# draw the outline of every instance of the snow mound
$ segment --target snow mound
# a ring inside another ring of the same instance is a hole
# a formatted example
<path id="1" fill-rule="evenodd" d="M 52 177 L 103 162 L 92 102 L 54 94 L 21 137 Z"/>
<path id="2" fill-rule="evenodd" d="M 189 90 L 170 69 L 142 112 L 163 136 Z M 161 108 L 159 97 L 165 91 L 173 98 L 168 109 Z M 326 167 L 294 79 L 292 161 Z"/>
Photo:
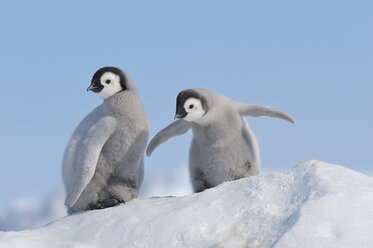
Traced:
<path id="1" fill-rule="evenodd" d="M 13 232 L 0 232 L 0 247 L 62 247 L 188 247 L 274 247 L 279 248 L 304 247 L 344 247 L 353 248 L 372 247 L 373 239 L 371 232 L 373 228 L 373 179 L 364 175 L 337 165 L 312 160 L 301 163 L 294 168 L 279 172 L 250 177 L 227 183 L 200 193 L 182 197 L 169 197 L 142 199 L 137 199 L 114 208 L 86 212 L 63 218 L 36 230 Z"/>

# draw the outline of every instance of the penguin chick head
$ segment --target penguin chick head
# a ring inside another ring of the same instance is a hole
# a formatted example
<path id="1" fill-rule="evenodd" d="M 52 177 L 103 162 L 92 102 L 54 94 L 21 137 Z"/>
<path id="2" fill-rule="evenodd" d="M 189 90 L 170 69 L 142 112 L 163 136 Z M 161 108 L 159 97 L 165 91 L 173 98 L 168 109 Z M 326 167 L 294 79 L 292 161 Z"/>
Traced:
<path id="1" fill-rule="evenodd" d="M 206 114 L 207 110 L 207 105 L 204 97 L 199 94 L 196 91 L 192 90 L 185 90 L 181 92 L 180 92 L 178 96 L 177 95 L 176 110 L 175 119 L 178 119 L 177 118 L 192 122 L 196 122 Z"/>
<path id="2" fill-rule="evenodd" d="M 126 90 L 126 77 L 123 71 L 118 68 L 114 67 L 104 67 L 96 71 L 91 80 L 91 85 L 87 89 L 87 91 L 92 91 L 98 94 L 99 98 L 106 99 L 121 91 Z"/>

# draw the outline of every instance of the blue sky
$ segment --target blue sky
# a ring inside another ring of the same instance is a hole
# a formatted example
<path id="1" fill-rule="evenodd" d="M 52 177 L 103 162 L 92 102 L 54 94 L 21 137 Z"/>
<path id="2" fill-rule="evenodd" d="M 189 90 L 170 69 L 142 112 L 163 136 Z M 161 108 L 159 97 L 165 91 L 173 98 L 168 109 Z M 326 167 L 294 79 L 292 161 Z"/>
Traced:
<path id="1" fill-rule="evenodd" d="M 70 136 L 81 119 L 102 101 L 95 94 L 86 91 L 93 73 L 102 66 L 111 65 L 122 68 L 134 80 L 151 122 L 151 136 L 173 120 L 176 94 L 183 89 L 195 87 L 205 88 L 222 93 L 235 100 L 250 103 L 262 104 L 278 108 L 292 115 L 297 121 L 296 125 L 270 118 L 247 118 L 257 136 L 261 152 L 262 168 L 264 172 L 289 168 L 304 160 L 317 159 L 339 164 L 367 174 L 372 173 L 373 158 L 372 147 L 373 133 L 371 129 L 373 118 L 373 31 L 372 1 L 187 1 L 4 1 L 0 3 L 0 67 L 2 91 L 0 114 L 0 183 L 0 208 L 20 197 L 41 198 L 62 184 L 60 167 L 64 150 Z M 146 162 L 147 181 L 154 172 L 166 175 L 176 168 L 187 166 L 190 137 L 189 133 L 173 139 L 159 147 Z"/>

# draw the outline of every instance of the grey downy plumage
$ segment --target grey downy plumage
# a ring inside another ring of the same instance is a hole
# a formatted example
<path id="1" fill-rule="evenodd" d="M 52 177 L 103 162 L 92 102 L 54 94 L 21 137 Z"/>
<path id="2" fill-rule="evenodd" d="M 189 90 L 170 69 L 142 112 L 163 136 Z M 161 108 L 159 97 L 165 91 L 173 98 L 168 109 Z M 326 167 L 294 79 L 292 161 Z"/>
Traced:
<path id="1" fill-rule="evenodd" d="M 136 87 L 128 76 L 119 69 L 114 67 L 103 67 L 94 74 L 91 84 L 87 90 L 91 90 L 104 99 L 103 103 L 86 116 L 80 123 L 74 132 L 65 151 L 62 168 L 63 179 L 67 195 L 65 202 L 69 213 L 86 210 L 109 207 L 136 198 L 144 176 L 144 151 L 147 143 L 149 131 L 149 122 L 137 93 Z"/>
<path id="2" fill-rule="evenodd" d="M 221 94 L 204 89 L 195 88 L 186 90 L 180 92 L 177 98 L 175 121 L 155 135 L 147 147 L 146 153 L 149 157 L 156 147 L 172 137 L 184 134 L 191 128 L 193 132 L 193 137 L 190 148 L 189 157 L 189 166 L 192 185 L 195 192 L 203 191 L 204 189 L 214 187 L 220 183 L 254 175 L 259 174 L 260 164 L 259 149 L 256 137 L 244 118 L 244 116 L 251 116 L 255 117 L 266 116 L 283 119 L 295 124 L 295 120 L 289 115 L 279 110 L 265 106 L 253 104 L 247 104 L 234 101 Z"/>

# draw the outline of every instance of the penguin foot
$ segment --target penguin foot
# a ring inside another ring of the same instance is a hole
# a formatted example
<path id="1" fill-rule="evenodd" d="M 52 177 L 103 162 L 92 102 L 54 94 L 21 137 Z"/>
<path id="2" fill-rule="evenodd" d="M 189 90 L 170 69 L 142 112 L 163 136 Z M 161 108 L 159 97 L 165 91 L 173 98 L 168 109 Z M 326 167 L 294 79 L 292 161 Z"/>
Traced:
<path id="1" fill-rule="evenodd" d="M 106 208 L 113 207 L 122 203 L 125 203 L 123 202 L 125 201 L 114 198 L 111 198 L 113 199 L 106 199 L 99 202 L 97 202 L 97 204 L 93 206 L 92 205 L 92 209 L 102 209 Z"/>

